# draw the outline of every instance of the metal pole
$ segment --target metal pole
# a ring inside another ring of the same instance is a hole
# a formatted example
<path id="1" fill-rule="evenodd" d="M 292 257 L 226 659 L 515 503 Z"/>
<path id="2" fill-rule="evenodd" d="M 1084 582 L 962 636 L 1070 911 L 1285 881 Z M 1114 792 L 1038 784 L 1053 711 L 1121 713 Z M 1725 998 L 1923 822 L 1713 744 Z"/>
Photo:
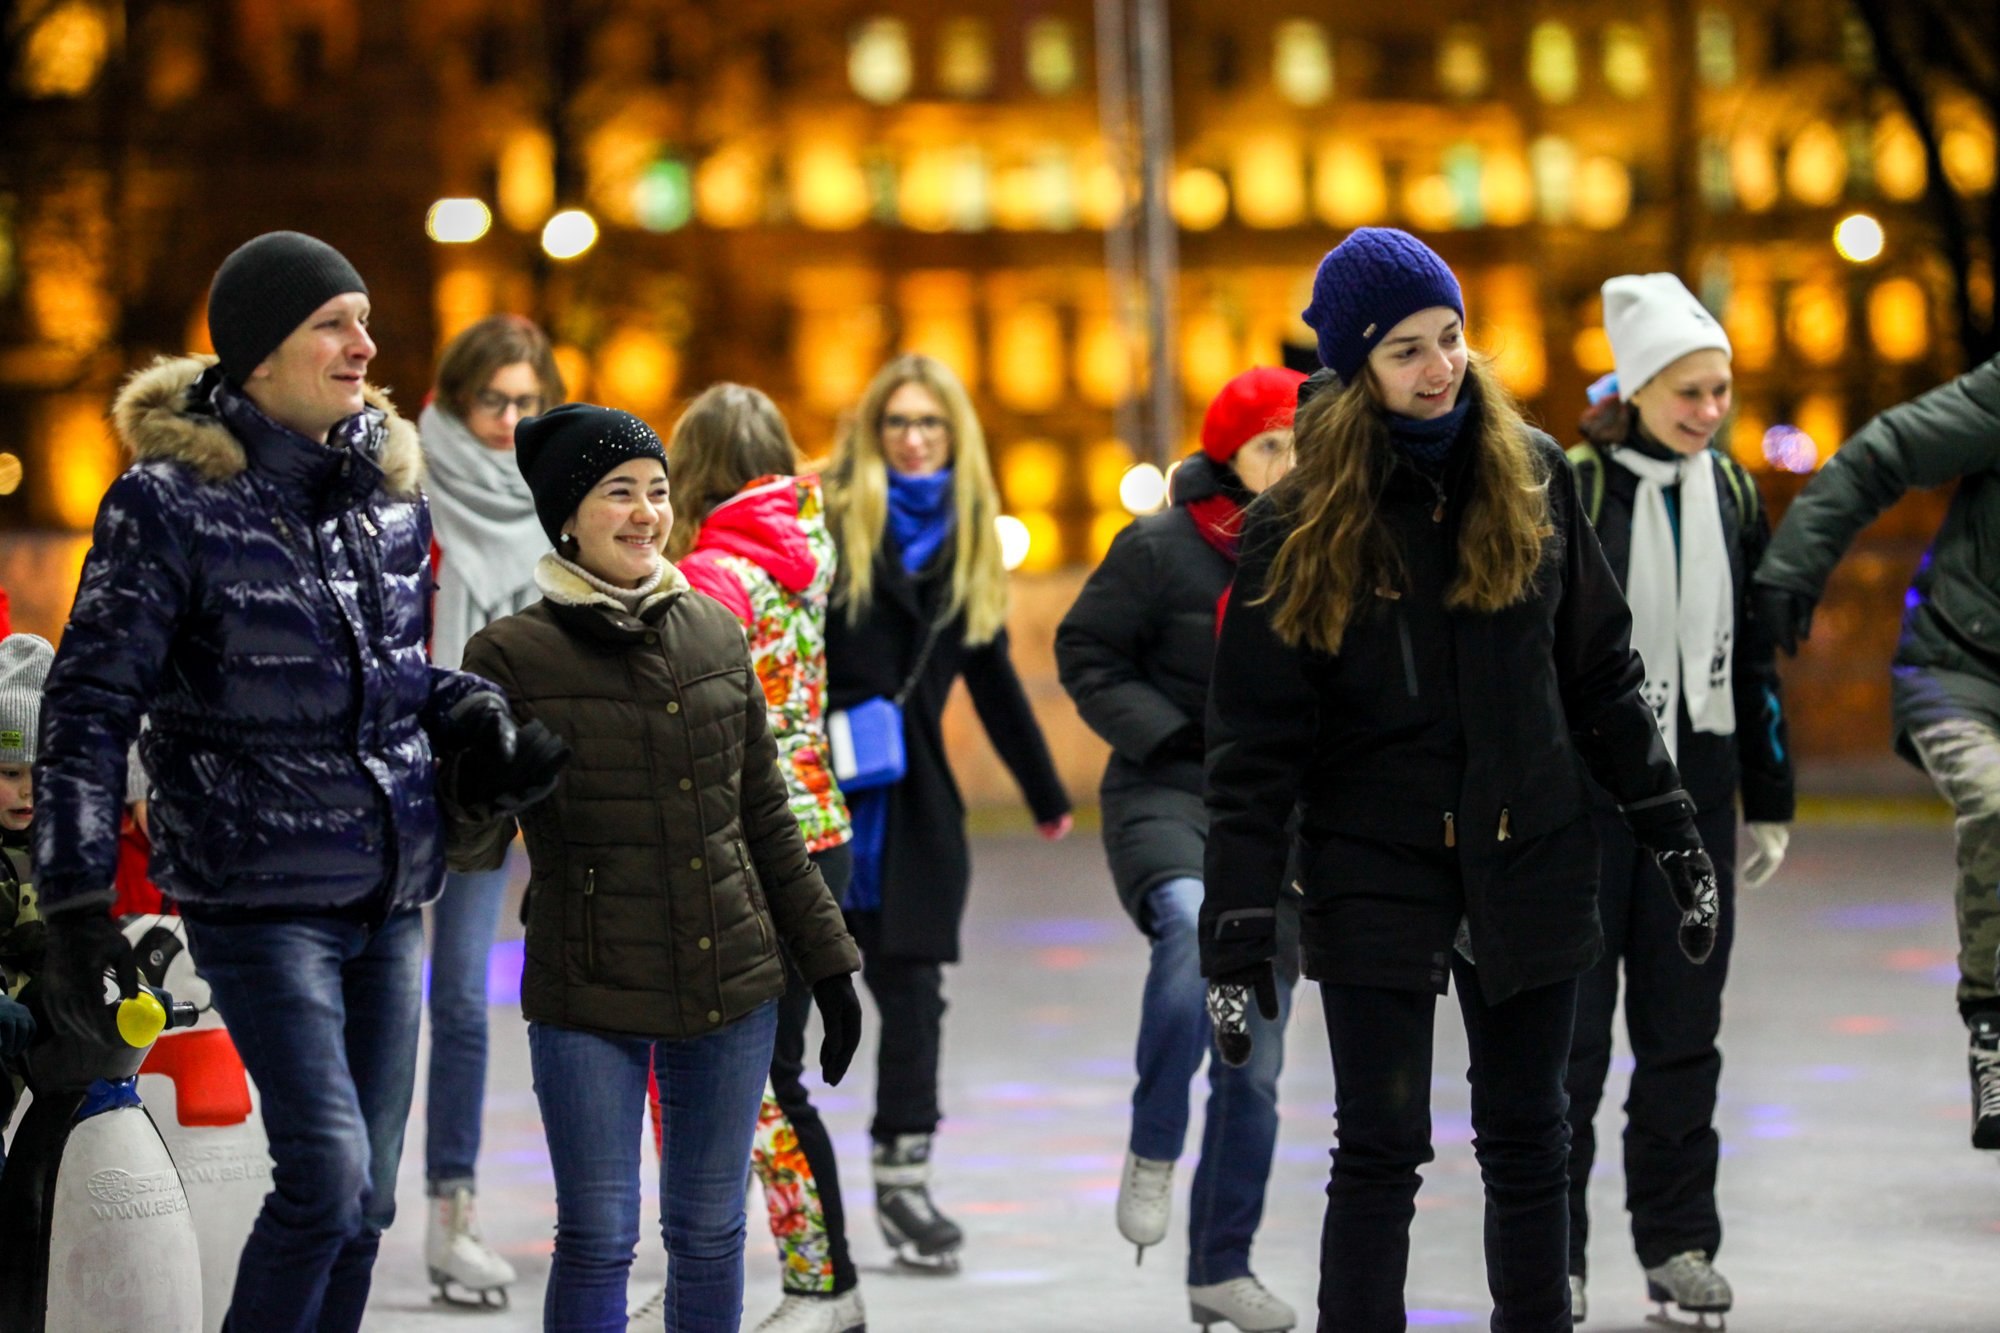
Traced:
<path id="1" fill-rule="evenodd" d="M 1139 94 L 1142 177 L 1141 208 L 1144 228 L 1148 313 L 1150 428 L 1149 457 L 1163 469 L 1178 450 L 1180 439 L 1180 394 L 1175 362 L 1178 285 L 1177 235 L 1169 198 L 1173 151 L 1171 64 L 1168 46 L 1167 0 L 1137 0 L 1134 14 Z"/>
<path id="2" fill-rule="evenodd" d="M 1095 0 L 1095 19 L 1097 40 L 1100 131 L 1120 183 L 1121 195 L 1118 211 L 1104 235 L 1111 322 L 1124 356 L 1127 391 L 1120 396 L 1115 411 L 1115 434 L 1141 457 L 1148 456 L 1141 407 L 1135 392 L 1142 379 L 1139 351 L 1141 336 L 1136 308 L 1136 252 L 1131 187 L 1136 174 L 1128 67 L 1130 57 L 1124 0 Z"/>

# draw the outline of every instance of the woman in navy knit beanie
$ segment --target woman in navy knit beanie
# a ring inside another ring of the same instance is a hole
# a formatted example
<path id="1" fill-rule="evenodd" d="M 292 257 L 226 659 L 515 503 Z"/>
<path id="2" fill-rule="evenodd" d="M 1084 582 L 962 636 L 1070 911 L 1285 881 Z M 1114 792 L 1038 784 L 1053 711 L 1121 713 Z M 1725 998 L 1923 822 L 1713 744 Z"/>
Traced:
<path id="1" fill-rule="evenodd" d="M 1638 841 L 1658 858 L 1680 911 L 1679 946 L 1699 963 L 1714 944 L 1718 896 L 1689 802 L 1644 700 L 1626 605 L 1593 535 L 1560 447 L 1526 425 L 1486 361 L 1466 348 L 1461 288 L 1443 259 L 1407 232 L 1359 229 L 1321 262 L 1307 311 L 1323 364 L 1340 378 L 1302 405 L 1295 422 L 1296 466 L 1248 511 L 1237 578 L 1216 649 L 1206 730 L 1209 831 L 1200 936 L 1211 1015 L 1225 1059 L 1250 1056 L 1249 1005 L 1275 1016 L 1275 910 L 1290 856 L 1301 892 L 1303 972 L 1319 982 L 1337 1085 L 1337 1142 L 1321 1249 L 1320 1329 L 1400 1331 L 1418 1170 L 1428 1160 L 1434 1000 L 1454 983 L 1468 1035 L 1475 1149 L 1487 1191 L 1486 1247 L 1495 1328 L 1537 1333 L 1570 1329 L 1563 1078 L 1580 976 L 1603 951 L 1595 904 L 1597 853 L 1585 773 L 1611 792 Z"/>

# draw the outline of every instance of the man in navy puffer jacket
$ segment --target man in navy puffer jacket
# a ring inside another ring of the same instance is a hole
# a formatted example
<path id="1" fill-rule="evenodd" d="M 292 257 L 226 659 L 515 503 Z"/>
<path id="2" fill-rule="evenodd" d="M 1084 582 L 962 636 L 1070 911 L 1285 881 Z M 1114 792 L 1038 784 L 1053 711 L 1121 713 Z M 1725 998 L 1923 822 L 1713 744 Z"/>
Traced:
<path id="1" fill-rule="evenodd" d="M 186 916 L 194 954 L 262 1097 L 275 1184 L 243 1253 L 227 1326 L 236 1332 L 359 1328 L 378 1239 L 393 1217 L 395 1176 L 413 1085 L 424 903 L 437 893 L 443 869 L 437 760 L 455 758 L 488 803 L 519 806 L 547 793 L 565 756 L 558 741 L 513 725 L 500 696 L 480 678 L 431 666 L 427 658 L 430 531 L 416 433 L 363 378 L 374 353 L 365 284 L 337 250 L 296 232 L 261 235 L 227 258 L 210 287 L 209 328 L 220 359 L 164 358 L 132 378 L 117 397 L 114 423 L 136 461 L 107 491 L 43 703 L 35 847 L 49 941 L 44 1003 L 54 1029 L 76 1040 L 104 1035 L 103 974 L 130 969 L 108 916 L 129 745 L 149 715 L 141 750 L 152 785 L 153 878 Z"/>

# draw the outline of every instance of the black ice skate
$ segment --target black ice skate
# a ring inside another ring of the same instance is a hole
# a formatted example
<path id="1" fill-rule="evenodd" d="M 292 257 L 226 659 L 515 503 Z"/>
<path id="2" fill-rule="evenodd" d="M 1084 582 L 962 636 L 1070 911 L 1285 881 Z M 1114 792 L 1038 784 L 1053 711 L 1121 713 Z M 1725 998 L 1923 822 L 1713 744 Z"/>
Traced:
<path id="1" fill-rule="evenodd" d="M 1714 1269 L 1704 1251 L 1692 1250 L 1674 1256 L 1662 1265 L 1645 1270 L 1649 1298 L 1659 1304 L 1658 1312 L 1647 1316 L 1647 1322 L 1670 1328 L 1712 1330 L 1718 1333 L 1726 1329 L 1725 1314 L 1733 1305 L 1733 1294 L 1728 1282 Z"/>
<path id="2" fill-rule="evenodd" d="M 1968 1059 L 1973 1113 L 1972 1144 L 1975 1149 L 2000 1149 L 2000 1012 L 1979 1012 L 1971 1017 Z"/>
<path id="3" fill-rule="evenodd" d="M 904 1133 L 889 1143 L 874 1144 L 872 1162 L 879 1225 L 885 1240 L 903 1266 L 928 1273 L 947 1274 L 957 1272 L 963 1237 L 961 1229 L 937 1210 L 929 1193 L 931 1135 Z"/>

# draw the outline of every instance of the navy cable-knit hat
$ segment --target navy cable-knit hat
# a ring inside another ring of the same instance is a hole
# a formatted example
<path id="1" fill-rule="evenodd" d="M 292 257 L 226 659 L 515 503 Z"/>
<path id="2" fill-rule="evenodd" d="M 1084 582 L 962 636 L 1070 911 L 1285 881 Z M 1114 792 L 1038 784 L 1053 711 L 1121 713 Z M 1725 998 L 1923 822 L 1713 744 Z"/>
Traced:
<path id="1" fill-rule="evenodd" d="M 537 516 L 552 544 L 559 544 L 562 527 L 600 480 L 618 464 L 634 458 L 654 458 L 666 469 L 667 457 L 659 437 L 645 422 L 628 412 L 575 401 L 521 421 L 515 431 L 515 461 L 534 498 Z"/>
<path id="2" fill-rule="evenodd" d="M 240 389 L 251 374 L 285 339 L 328 300 L 349 293 L 367 294 L 368 289 L 353 265 L 331 245 L 299 232 L 279 231 L 262 234 L 238 247 L 221 263 L 212 280 L 206 312 L 210 338 L 227 379 Z"/>
<path id="3" fill-rule="evenodd" d="M 1464 305 L 1459 283 L 1444 260 L 1418 238 L 1400 229 L 1367 227 L 1357 229 L 1322 259 L 1314 279 L 1312 298 L 1301 317 L 1316 332 L 1320 362 L 1350 383 L 1378 342 L 1396 325 L 1414 313 L 1435 307 L 1448 307 L 1464 318 Z"/>

